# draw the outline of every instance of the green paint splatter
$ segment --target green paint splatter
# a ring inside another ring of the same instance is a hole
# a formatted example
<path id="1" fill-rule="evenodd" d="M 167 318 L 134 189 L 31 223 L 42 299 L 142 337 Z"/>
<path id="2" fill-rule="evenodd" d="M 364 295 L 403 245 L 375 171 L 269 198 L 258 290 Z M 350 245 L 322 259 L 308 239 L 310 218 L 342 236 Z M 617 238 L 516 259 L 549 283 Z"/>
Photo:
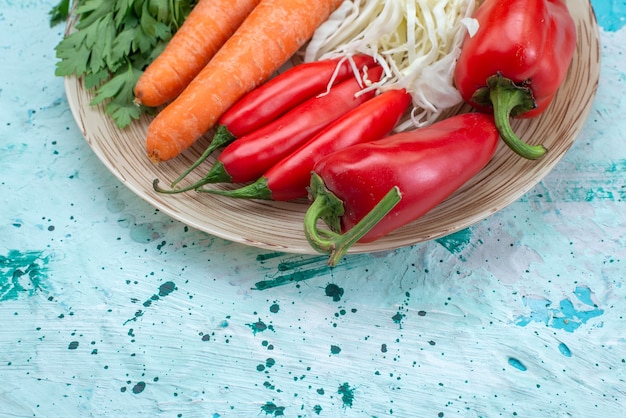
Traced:
<path id="1" fill-rule="evenodd" d="M 263 332 L 267 330 L 273 331 L 274 329 L 272 325 L 267 326 L 269 325 L 265 324 L 260 318 L 257 322 L 249 324 L 246 324 L 248 327 L 252 329 L 252 330 L 255 335 L 260 332 Z"/>
<path id="2" fill-rule="evenodd" d="M 169 281 L 162 284 L 159 288 L 158 294 L 153 294 L 151 297 L 144 301 L 142 305 L 146 308 L 150 307 L 153 303 L 159 300 L 163 297 L 170 295 L 174 291 L 178 289 L 173 281 Z M 139 318 L 144 315 L 145 312 L 142 310 L 137 310 L 134 316 L 123 323 L 125 326 L 128 322 L 135 321 Z"/>
<path id="3" fill-rule="evenodd" d="M 146 386 L 146 383 L 142 381 L 140 381 L 132 388 L 132 392 L 135 394 L 139 394 L 139 393 L 143 392 Z"/>
<path id="4" fill-rule="evenodd" d="M 162 284 L 159 288 L 159 293 L 153 295 L 143 303 L 143 307 L 150 307 L 153 302 L 157 301 L 162 297 L 170 295 L 173 291 L 177 289 L 175 282 L 169 281 Z"/>
<path id="5" fill-rule="evenodd" d="M 320 263 L 324 266 L 323 270 L 328 270 L 327 258 L 323 256 L 317 256 L 313 257 L 295 257 L 288 260 L 283 261 L 277 265 L 278 271 L 283 272 L 294 270 Z"/>
<path id="6" fill-rule="evenodd" d="M 280 257 L 285 255 L 285 253 L 279 252 L 272 252 L 274 253 L 261 254 L 257 255 L 256 260 L 259 262 L 263 263 L 268 260 Z"/>
<path id="7" fill-rule="evenodd" d="M 402 321 L 405 317 L 407 315 L 400 313 L 402 312 L 397 312 L 393 317 L 392 315 L 392 320 L 397 324 L 401 326 Z"/>
<path id="8" fill-rule="evenodd" d="M 350 386 L 348 383 L 344 383 L 339 386 L 337 393 L 341 395 L 344 408 L 347 407 L 352 407 L 354 399 L 354 389 L 350 388 Z"/>
<path id="9" fill-rule="evenodd" d="M 143 302 L 143 306 L 146 307 L 147 307 L 151 306 L 153 302 L 158 300 L 160 299 L 158 295 L 155 294 L 151 296 L 151 298 Z"/>
<path id="10" fill-rule="evenodd" d="M 177 289 L 175 283 L 171 281 L 170 281 L 163 283 L 159 288 L 159 296 L 162 297 L 168 296 L 170 294 L 175 290 Z"/>
<path id="11" fill-rule="evenodd" d="M 297 271 L 293 273 L 287 275 L 279 276 L 269 280 L 265 280 L 255 283 L 254 289 L 259 290 L 265 290 L 277 287 L 291 283 L 295 283 L 313 278 L 318 277 L 326 272 L 328 268 L 324 268 L 320 269 L 313 269 L 309 270 Z"/>
<path id="12" fill-rule="evenodd" d="M 325 291 L 325 295 L 332 298 L 334 300 L 333 301 L 337 302 L 341 300 L 341 298 L 344 294 L 344 289 L 336 285 L 331 283 L 326 286 Z"/>
<path id="13" fill-rule="evenodd" d="M 313 408 L 314 412 L 319 416 L 322 411 L 322 407 L 319 405 L 315 405 Z"/>
<path id="14" fill-rule="evenodd" d="M 272 415 L 275 417 L 280 416 L 284 416 L 284 412 L 285 408 L 286 407 L 278 406 L 272 402 L 268 402 L 260 408 L 267 415 Z"/>
<path id="15" fill-rule="evenodd" d="M 331 353 L 335 355 L 339 354 L 341 352 L 341 348 L 339 346 L 335 345 L 331 345 L 330 348 Z"/>
<path id="16" fill-rule="evenodd" d="M 467 228 L 456 232 L 444 237 L 434 240 L 448 250 L 451 254 L 456 254 L 460 253 L 463 249 L 467 247 L 471 241 L 472 235 L 471 229 Z"/>
<path id="17" fill-rule="evenodd" d="M 264 290 L 280 286 L 291 283 L 295 283 L 310 279 L 315 278 L 328 273 L 331 268 L 327 264 L 327 257 L 323 256 L 304 257 L 298 256 L 279 263 L 277 267 L 278 275 L 266 280 L 260 281 L 256 283 L 254 289 L 259 290 Z M 275 253 L 258 256 L 256 261 L 263 262 L 270 258 L 285 254 Z"/>
<path id="18" fill-rule="evenodd" d="M 271 305 L 269 309 L 271 313 L 278 313 L 280 309 L 280 308 L 279 304 L 275 303 Z"/>
<path id="19" fill-rule="evenodd" d="M 17 250 L 10 250 L 7 256 L 0 256 L 0 302 L 11 300 L 16 300 L 21 296 L 33 296 L 37 291 L 45 288 L 45 281 L 47 278 L 47 265 L 50 258 L 43 256 L 43 251 L 33 251 L 21 252 Z"/>

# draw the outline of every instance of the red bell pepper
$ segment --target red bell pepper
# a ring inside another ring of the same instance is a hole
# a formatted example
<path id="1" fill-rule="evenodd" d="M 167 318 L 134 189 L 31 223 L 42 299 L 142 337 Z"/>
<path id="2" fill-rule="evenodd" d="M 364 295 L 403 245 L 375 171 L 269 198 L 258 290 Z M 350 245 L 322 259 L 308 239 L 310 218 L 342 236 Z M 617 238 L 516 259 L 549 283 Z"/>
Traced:
<path id="1" fill-rule="evenodd" d="M 259 179 L 253 183 L 238 189 L 230 190 L 205 190 L 218 194 L 237 198 L 258 199 L 281 201 L 290 200 L 307 196 L 307 186 L 309 185 L 311 172 L 316 162 L 328 154 L 350 146 L 383 138 L 389 134 L 406 111 L 411 101 L 411 96 L 403 89 L 386 91 L 360 105 L 331 124 L 291 154 L 272 167 Z"/>
<path id="2" fill-rule="evenodd" d="M 363 91 L 363 87 L 355 76 L 336 85 L 326 94 L 314 97 L 297 106 L 282 116 L 259 129 L 232 142 L 222 151 L 214 165 L 203 178 L 184 188 L 166 190 L 158 188 L 158 179 L 153 184 L 155 191 L 163 193 L 178 193 L 190 190 L 205 191 L 201 187 L 207 184 L 223 182 L 243 183 L 256 180 L 274 165 L 297 149 L 335 120 L 374 96 L 376 90 Z M 366 79 L 376 83 L 384 73 L 379 65 L 364 70 L 367 74 Z"/>
<path id="3" fill-rule="evenodd" d="M 334 266 L 353 243 L 360 242 L 371 242 L 421 217 L 447 198 L 487 165 L 495 153 L 500 138 L 492 115 L 480 113 L 467 113 L 448 118 L 427 127 L 392 135 L 376 141 L 352 146 L 326 156 L 315 165 L 311 180 L 310 192 L 313 202 L 305 215 L 304 226 L 306 237 L 313 248 L 322 253 L 330 253 L 329 264 Z M 323 218 L 330 230 L 317 228 L 317 220 Z"/>
<path id="4" fill-rule="evenodd" d="M 353 76 L 354 72 L 376 65 L 374 60 L 370 55 L 359 54 L 351 57 L 337 58 L 299 64 L 274 77 L 243 97 L 221 116 L 215 134 L 206 150 L 188 169 L 171 183 L 172 188 L 192 171 L 205 161 L 208 156 L 216 150 L 226 146 L 236 139 L 257 130 L 271 122 L 303 102 L 326 91 L 330 86 L 346 80 Z"/>
<path id="5" fill-rule="evenodd" d="M 524 143 L 513 131 L 510 125 L 510 117 L 530 118 L 539 115 L 548 107 L 565 77 L 574 55 L 576 44 L 576 26 L 564 0 L 485 0 L 474 15 L 479 24 L 478 31 L 472 36 L 467 35 L 455 68 L 455 83 L 465 101 L 481 111 L 493 112 L 501 136 L 505 143 L 521 156 L 530 159 L 540 158 L 547 150 L 541 145 L 532 146 Z"/>

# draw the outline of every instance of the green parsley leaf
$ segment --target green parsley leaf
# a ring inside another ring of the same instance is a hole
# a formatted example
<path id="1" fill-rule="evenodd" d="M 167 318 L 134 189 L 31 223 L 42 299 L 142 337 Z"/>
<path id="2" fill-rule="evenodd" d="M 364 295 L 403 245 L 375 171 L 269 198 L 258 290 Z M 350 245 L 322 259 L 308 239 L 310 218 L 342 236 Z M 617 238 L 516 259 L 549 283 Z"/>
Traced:
<path id="1" fill-rule="evenodd" d="M 141 110 L 139 106 L 134 103 L 134 96 L 133 89 L 142 72 L 133 67 L 129 62 L 125 70 L 121 70 L 98 88 L 90 104 L 93 106 L 106 102 L 106 113 L 110 115 L 116 123 L 118 127 L 122 128 L 127 126 L 131 123 L 133 119 L 138 119 L 141 114 Z"/>
<path id="2" fill-rule="evenodd" d="M 60 3 L 52 8 L 49 13 L 50 19 L 50 26 L 52 27 L 66 21 L 69 16 L 70 0 L 61 0 Z"/>
<path id="3" fill-rule="evenodd" d="M 87 89 L 92 90 L 103 84 L 105 82 L 110 78 L 110 73 L 107 68 L 95 73 L 89 73 L 84 76 L 84 84 Z"/>
<path id="4" fill-rule="evenodd" d="M 134 26 L 127 26 L 115 36 L 111 49 L 111 53 L 109 57 L 110 61 L 109 67 L 114 71 L 118 69 L 112 64 L 118 62 L 123 62 L 127 56 L 127 51 L 132 51 L 133 47 L 134 39 L 138 36 L 137 33 L 140 29 L 136 23 Z"/>
<path id="5" fill-rule="evenodd" d="M 151 0 L 148 6 L 150 10 L 150 14 L 155 17 L 156 20 L 160 22 L 168 22 L 171 18 L 171 10 L 169 0 Z"/>
<path id="6" fill-rule="evenodd" d="M 114 11 L 115 9 L 115 21 L 117 29 L 123 27 L 123 20 L 129 15 L 134 15 L 133 10 L 133 6 L 134 0 L 118 0 L 115 3 Z"/>
<path id="7" fill-rule="evenodd" d="M 99 19 L 108 14 L 112 13 L 115 1 L 105 0 L 74 0 L 78 3 L 74 13 L 80 15 L 80 19 L 76 26 L 78 29 L 82 29 L 91 26 Z"/>

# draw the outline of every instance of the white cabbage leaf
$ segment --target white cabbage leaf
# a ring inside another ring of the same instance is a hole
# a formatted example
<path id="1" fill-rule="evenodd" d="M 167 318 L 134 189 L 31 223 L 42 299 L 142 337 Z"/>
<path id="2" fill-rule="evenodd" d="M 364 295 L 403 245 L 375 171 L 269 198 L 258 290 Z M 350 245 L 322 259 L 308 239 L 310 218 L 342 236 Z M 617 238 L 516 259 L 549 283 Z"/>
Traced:
<path id="1" fill-rule="evenodd" d="M 375 88 L 381 91 L 405 88 L 412 95 L 413 105 L 410 115 L 395 129 L 399 131 L 432 124 L 446 110 L 460 103 L 462 99 L 454 84 L 453 77 L 455 64 L 460 53 L 463 40 L 467 34 L 473 35 L 478 28 L 478 23 L 472 17 L 480 0 L 345 0 L 326 22 L 319 27 L 304 50 L 304 61 L 309 62 L 328 58 L 343 57 L 347 59 L 356 54 L 369 54 L 384 68 L 384 75 L 380 82 L 369 85 L 368 89 Z"/>

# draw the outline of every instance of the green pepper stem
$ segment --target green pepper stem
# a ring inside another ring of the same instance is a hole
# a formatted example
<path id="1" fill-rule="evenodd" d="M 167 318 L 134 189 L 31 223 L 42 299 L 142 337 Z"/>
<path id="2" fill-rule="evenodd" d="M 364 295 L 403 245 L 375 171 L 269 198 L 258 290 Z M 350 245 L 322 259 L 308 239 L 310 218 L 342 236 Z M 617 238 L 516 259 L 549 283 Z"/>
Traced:
<path id="1" fill-rule="evenodd" d="M 167 194 L 175 194 L 193 190 L 200 191 L 200 192 L 209 190 L 200 188 L 203 186 L 210 183 L 227 182 L 231 180 L 231 176 L 227 173 L 223 164 L 218 160 L 212 167 L 210 171 L 202 178 L 196 182 L 182 188 L 163 189 L 158 186 L 159 180 L 155 179 L 153 182 L 153 187 L 156 192 Z"/>
<path id="2" fill-rule="evenodd" d="M 509 79 L 499 74 L 490 77 L 487 81 L 489 92 L 489 96 L 494 112 L 495 123 L 499 133 L 504 142 L 516 153 L 526 159 L 537 159 L 542 157 L 547 151 L 543 145 L 530 145 L 523 142 L 514 132 L 510 124 L 510 118 L 519 115 L 536 107 L 536 104 L 531 89 L 525 86 L 518 86 Z"/>
<path id="3" fill-rule="evenodd" d="M 208 156 L 216 150 L 229 144 L 237 138 L 223 125 L 219 125 L 211 142 L 201 156 L 178 177 L 169 185 L 173 188 L 182 180 L 208 158 Z"/>
<path id="4" fill-rule="evenodd" d="M 340 234 L 339 219 L 344 213 L 343 202 L 326 187 L 318 174 L 312 172 L 310 191 L 313 201 L 306 213 L 304 219 L 304 229 L 307 240 L 316 251 L 329 254 L 328 265 L 334 267 L 347 252 L 351 246 L 357 242 L 385 217 L 401 200 L 401 193 L 397 186 L 392 188 L 376 205 L 372 210 L 347 232 Z M 319 219 L 323 219 L 332 230 L 319 229 L 317 225 Z"/>
<path id="5" fill-rule="evenodd" d="M 177 188 L 165 189 L 160 187 L 159 184 L 159 180 L 158 178 L 153 180 L 153 187 L 154 191 L 155 191 L 162 194 L 176 194 L 188 191 L 194 189 L 193 185 L 187 187 L 181 188 Z"/>
<path id="6" fill-rule="evenodd" d="M 203 192 L 213 194 L 221 195 L 234 198 L 270 200 L 272 199 L 271 191 L 268 186 L 267 178 L 263 177 L 255 181 L 255 182 L 237 189 L 225 190 L 215 189 L 197 188 L 197 192 Z"/>

